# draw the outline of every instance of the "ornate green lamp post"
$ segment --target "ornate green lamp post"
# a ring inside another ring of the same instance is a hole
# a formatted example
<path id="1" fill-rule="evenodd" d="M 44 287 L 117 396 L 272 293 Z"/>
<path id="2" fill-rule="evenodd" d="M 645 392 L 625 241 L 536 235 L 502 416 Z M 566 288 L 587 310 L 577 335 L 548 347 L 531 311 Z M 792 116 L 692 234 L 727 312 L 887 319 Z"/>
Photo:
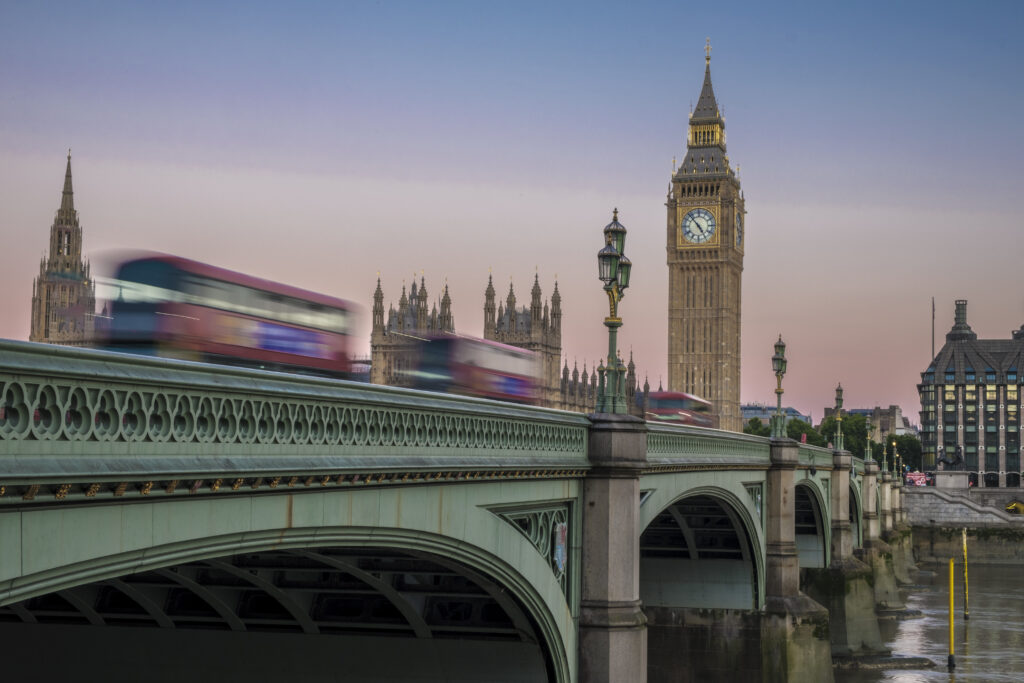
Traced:
<path id="1" fill-rule="evenodd" d="M 872 424 L 868 423 L 866 425 L 866 445 L 864 458 L 865 462 L 869 461 L 873 461 L 872 440 L 871 435 L 874 428 Z"/>
<path id="2" fill-rule="evenodd" d="M 835 449 L 839 451 L 843 450 L 842 414 L 843 402 L 843 390 L 840 382 L 836 389 L 835 402 L 836 428 Z"/>
<path id="3" fill-rule="evenodd" d="M 782 379 L 785 374 L 787 367 L 787 361 L 785 357 L 785 345 L 780 334 L 778 341 L 775 343 L 774 348 L 775 353 L 772 357 L 772 365 L 773 371 L 777 379 L 777 386 L 776 390 L 777 398 L 777 407 L 776 412 L 771 419 L 771 438 L 785 438 L 785 419 L 782 413 L 782 409 L 781 405 L 783 392 L 782 385 Z"/>
<path id="4" fill-rule="evenodd" d="M 617 355 L 617 346 L 616 342 L 617 330 L 623 323 L 617 312 L 618 303 L 624 296 L 624 290 L 628 288 L 631 271 L 631 263 L 624 253 L 626 230 L 618 221 L 617 208 L 613 212 L 613 221 L 604 228 L 605 246 L 598 252 L 599 275 L 609 299 L 609 316 L 605 318 L 604 325 L 609 329 L 609 349 L 606 367 L 602 365 L 598 367 L 599 379 L 597 403 L 597 413 L 627 413 L 625 390 L 625 380 L 626 368 Z"/>

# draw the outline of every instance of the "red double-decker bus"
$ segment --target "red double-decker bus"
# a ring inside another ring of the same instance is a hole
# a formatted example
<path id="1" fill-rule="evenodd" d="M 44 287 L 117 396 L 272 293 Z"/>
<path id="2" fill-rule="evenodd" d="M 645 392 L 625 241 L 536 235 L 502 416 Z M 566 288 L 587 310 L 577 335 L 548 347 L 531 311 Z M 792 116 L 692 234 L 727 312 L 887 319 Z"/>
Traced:
<path id="1" fill-rule="evenodd" d="M 651 392 L 648 397 L 645 418 L 649 420 L 670 421 L 682 424 L 716 428 L 718 424 L 718 417 L 713 411 L 713 405 L 708 401 L 696 396 L 680 392 Z"/>
<path id="2" fill-rule="evenodd" d="M 110 290 L 109 318 L 96 335 L 100 344 L 114 350 L 287 371 L 298 371 L 348 378 L 351 368 L 349 345 L 354 307 L 343 300 L 170 255 L 149 255 L 122 261 L 115 269 L 113 278 L 102 283 Z"/>

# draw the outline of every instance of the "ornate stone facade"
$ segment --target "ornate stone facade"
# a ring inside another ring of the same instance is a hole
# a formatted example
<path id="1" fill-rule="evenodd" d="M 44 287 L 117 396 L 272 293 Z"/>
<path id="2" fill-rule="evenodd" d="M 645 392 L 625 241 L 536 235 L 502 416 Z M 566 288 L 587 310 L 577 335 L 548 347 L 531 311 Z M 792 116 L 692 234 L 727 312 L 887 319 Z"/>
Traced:
<path id="1" fill-rule="evenodd" d="M 589 373 L 585 364 L 581 375 L 578 367 L 575 363 L 571 374 L 566 360 L 563 366 L 560 387 L 560 408 L 578 412 L 591 413 L 596 410 L 598 383 L 598 374 L 595 369 Z M 630 414 L 641 417 L 645 414 L 650 388 L 646 378 L 642 389 L 638 383 L 635 363 L 631 352 L 626 374 L 626 398 Z"/>
<path id="2" fill-rule="evenodd" d="M 370 379 L 371 383 L 395 386 L 410 386 L 408 372 L 415 362 L 420 340 L 426 337 L 446 333 L 454 333 L 454 322 L 451 310 L 451 300 L 446 284 L 441 299 L 428 309 L 428 297 L 425 281 L 422 277 L 419 286 L 413 281 L 408 296 L 404 284 L 398 307 L 390 306 L 386 323 L 384 317 L 383 294 L 379 277 L 373 299 L 371 343 L 371 364 Z"/>
<path id="3" fill-rule="evenodd" d="M 50 230 L 49 255 L 40 261 L 40 272 L 33 282 L 33 294 L 29 341 L 79 346 L 88 343 L 92 338 L 95 309 L 95 285 L 90 276 L 90 265 L 82 259 L 82 233 L 77 212 L 74 208 L 72 187 L 71 156 L 69 150 L 61 204 Z"/>
<path id="4" fill-rule="evenodd" d="M 672 176 L 667 199 L 667 263 L 669 271 L 668 313 L 668 389 L 698 395 L 712 402 L 719 417 L 721 428 L 734 431 L 742 430 L 740 407 L 740 349 L 741 289 L 745 236 L 744 200 L 737 174 L 731 167 L 726 150 L 724 119 L 718 107 L 711 84 L 710 45 L 707 49 L 704 83 L 696 109 L 690 115 L 686 155 Z"/>
<path id="5" fill-rule="evenodd" d="M 539 404 L 546 407 L 562 408 L 559 372 L 561 361 L 561 299 L 556 282 L 549 302 L 543 302 L 539 278 L 536 274 L 531 293 L 530 307 L 517 308 L 515 293 L 511 282 L 507 298 L 495 308 L 495 290 L 490 275 L 485 293 L 484 316 L 484 338 L 532 351 L 539 357 L 540 388 Z"/>

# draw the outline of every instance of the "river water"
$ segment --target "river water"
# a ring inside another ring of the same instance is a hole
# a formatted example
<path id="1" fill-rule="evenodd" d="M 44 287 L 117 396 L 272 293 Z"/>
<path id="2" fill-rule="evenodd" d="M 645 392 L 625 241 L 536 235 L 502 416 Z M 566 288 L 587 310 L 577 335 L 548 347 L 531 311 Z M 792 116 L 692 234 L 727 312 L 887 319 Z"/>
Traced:
<path id="1" fill-rule="evenodd" d="M 948 640 L 948 566 L 938 567 L 932 577 L 922 574 L 921 585 L 911 586 L 906 597 L 907 609 L 921 611 L 923 618 L 883 622 L 882 635 L 895 656 L 927 657 L 938 665 L 931 669 L 882 668 L 878 670 L 835 671 L 835 683 L 871 683 L 886 682 L 917 683 L 1024 682 L 1024 567 L 1004 565 L 969 565 L 969 620 L 963 620 L 963 568 L 958 560 L 955 571 L 955 670 L 951 673 L 947 670 Z"/>

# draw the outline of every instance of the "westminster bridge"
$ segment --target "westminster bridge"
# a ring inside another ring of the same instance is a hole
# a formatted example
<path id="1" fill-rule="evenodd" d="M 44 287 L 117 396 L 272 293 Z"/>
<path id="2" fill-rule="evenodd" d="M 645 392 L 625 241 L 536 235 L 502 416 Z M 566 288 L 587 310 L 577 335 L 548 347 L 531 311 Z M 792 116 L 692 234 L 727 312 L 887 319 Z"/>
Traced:
<path id="1" fill-rule="evenodd" d="M 849 453 L 721 431 L 646 423 L 630 417 L 574 413 L 334 380 L 0 340 L 0 635 L 7 646 L 6 669 L 24 680 L 224 680 L 292 678 L 308 681 L 621 681 L 713 679 L 745 672 L 756 680 L 829 680 L 831 655 L 871 650 L 879 644 L 873 610 L 899 601 L 884 573 L 901 520 L 898 485 Z M 869 618 L 848 600 L 866 590 Z M 800 587 L 814 576 L 816 603 Z"/>

